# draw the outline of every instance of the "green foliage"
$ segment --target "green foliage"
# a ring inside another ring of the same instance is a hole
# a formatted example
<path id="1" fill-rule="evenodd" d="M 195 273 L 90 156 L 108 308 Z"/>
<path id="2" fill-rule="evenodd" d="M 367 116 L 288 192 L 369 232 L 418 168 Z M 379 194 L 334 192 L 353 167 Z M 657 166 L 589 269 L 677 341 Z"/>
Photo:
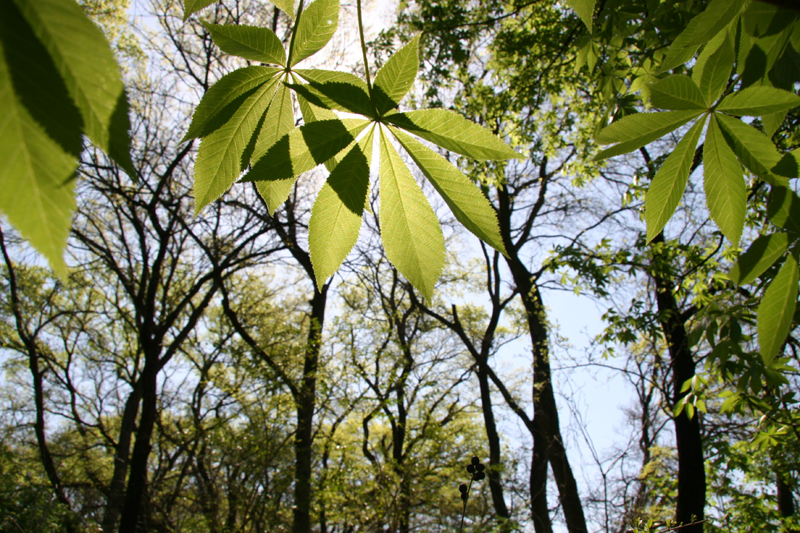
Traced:
<path id="1" fill-rule="evenodd" d="M 0 128 L 0 157 L 4 162 L 0 183 L 5 192 L 0 200 L 0 209 L 14 226 L 47 258 L 54 270 L 63 276 L 66 272 L 63 254 L 75 205 L 73 190 L 77 160 L 82 148 L 82 134 L 107 153 L 132 177 L 135 173 L 130 157 L 128 104 L 118 65 L 101 31 L 72 0 L 3 1 L 0 13 L 0 104 L 7 114 Z"/>

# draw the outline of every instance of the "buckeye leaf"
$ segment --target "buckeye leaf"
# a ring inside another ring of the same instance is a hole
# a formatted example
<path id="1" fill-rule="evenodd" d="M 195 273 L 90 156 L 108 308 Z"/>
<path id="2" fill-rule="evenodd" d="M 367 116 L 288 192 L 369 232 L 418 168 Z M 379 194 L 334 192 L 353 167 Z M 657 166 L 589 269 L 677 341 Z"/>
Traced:
<path id="1" fill-rule="evenodd" d="M 458 221 L 480 239 L 507 256 L 500 232 L 496 214 L 489 202 L 476 185 L 471 182 L 463 173 L 446 159 L 410 136 L 393 128 L 392 132 L 426 177 L 445 201 Z"/>
<path id="2" fill-rule="evenodd" d="M 388 259 L 423 295 L 430 302 L 434 287 L 444 265 L 445 255 L 444 240 L 439 222 L 427 199 L 385 133 L 381 130 L 380 137 L 380 208 L 379 217 L 381 228 L 381 237 Z"/>
<path id="3" fill-rule="evenodd" d="M 693 79 L 697 82 L 706 103 L 710 106 L 722 95 L 727 85 L 733 65 L 735 56 L 734 46 L 729 32 L 719 32 L 722 37 L 719 44 L 713 52 L 706 56 L 705 48 L 693 70 Z M 711 41 L 706 48 L 712 47 L 718 43 Z M 699 63 L 702 57 L 703 63 Z"/>
<path id="4" fill-rule="evenodd" d="M 567 4 L 572 8 L 587 27 L 589 32 L 592 33 L 593 19 L 592 21 L 595 5 L 595 0 L 567 0 Z"/>
<path id="5" fill-rule="evenodd" d="M 219 25 L 208 23 L 202 25 L 208 30 L 217 46 L 226 53 L 254 61 L 284 66 L 286 61 L 286 54 L 282 42 L 273 31 L 267 28 L 244 25 Z"/>
<path id="6" fill-rule="evenodd" d="M 317 196 L 311 211 L 308 236 L 309 250 L 317 285 L 320 290 L 324 284 L 338 269 L 357 241 L 362 223 L 362 216 L 366 202 L 369 185 L 371 156 L 373 144 L 373 129 L 347 153 L 333 170 Z"/>
<path id="7" fill-rule="evenodd" d="M 746 186 L 744 181 L 742 168 L 735 155 L 725 140 L 715 118 L 711 119 L 707 132 L 703 152 L 704 174 L 704 185 L 706 196 L 706 200 L 711 216 L 722 232 L 734 246 L 738 246 L 744 223 L 746 208 Z"/>
<path id="8" fill-rule="evenodd" d="M 771 222 L 777 226 L 800 235 L 800 199 L 795 192 L 786 187 L 772 186 L 767 207 L 767 215 Z"/>
<path id="9" fill-rule="evenodd" d="M 690 174 L 696 148 L 705 120 L 699 121 L 691 128 L 664 162 L 654 178 L 647 192 L 645 202 L 645 214 L 647 229 L 647 241 L 649 242 L 658 235 L 671 217 L 680 202 Z"/>
<path id="10" fill-rule="evenodd" d="M 284 84 L 279 84 L 270 104 L 259 131 L 252 157 L 252 161 L 258 161 L 278 140 L 291 131 L 295 124 L 294 119 L 294 115 L 291 98 L 291 92 Z"/>
<path id="11" fill-rule="evenodd" d="M 297 33 L 292 43 L 292 49 L 290 50 L 291 66 L 312 55 L 324 47 L 333 36 L 338 26 L 339 8 L 339 0 L 316 0 L 304 10 L 298 24 Z"/>
<path id="12" fill-rule="evenodd" d="M 757 116 L 786 111 L 800 105 L 800 97 L 789 92 L 774 87 L 762 86 L 752 86 L 731 94 L 724 98 L 717 107 L 717 110 L 737 116 Z"/>
<path id="13" fill-rule="evenodd" d="M 368 93 L 366 82 L 357 76 L 346 72 L 335 71 L 320 69 L 297 69 L 292 72 L 298 75 L 310 83 L 322 84 L 331 82 L 334 83 L 346 83 L 355 86 Z"/>
<path id="14" fill-rule="evenodd" d="M 673 131 L 701 114 L 702 110 L 684 110 L 658 113 L 639 113 L 626 116 L 614 122 L 600 132 L 596 137 L 596 141 L 601 144 L 617 144 L 601 152 L 594 158 L 595 162 L 601 160 L 633 151 L 654 141 Z"/>
<path id="15" fill-rule="evenodd" d="M 382 114 L 391 109 L 397 107 L 402 99 L 408 92 L 415 81 L 419 66 L 419 42 L 420 36 L 418 33 L 404 46 L 392 55 L 378 72 L 375 78 L 373 89 L 377 102 L 378 112 Z"/>
<path id="16" fill-rule="evenodd" d="M 692 79 L 684 75 L 673 75 L 654 83 L 650 86 L 651 94 L 651 102 L 653 106 L 663 109 L 676 110 L 703 110 L 707 108 L 705 101 L 699 88 Z"/>
<path id="17" fill-rule="evenodd" d="M 206 136 L 223 124 L 227 120 L 218 120 L 229 105 L 233 104 L 280 72 L 278 68 L 258 66 L 251 66 L 238 69 L 224 76 L 209 88 L 194 111 L 190 126 L 181 143 L 191 139 Z"/>
<path id="18" fill-rule="evenodd" d="M 54 271 L 63 278 L 68 271 L 62 256 L 70 229 L 71 215 L 75 207 L 73 191 L 76 164 L 76 158 L 64 150 L 59 143 L 54 141 L 31 115 L 15 94 L 3 51 L 3 46 L 0 42 L 0 107 L 4 116 L 0 122 L 0 184 L 0 209 L 23 237 L 29 240 L 34 247 L 46 257 Z"/>
<path id="19" fill-rule="evenodd" d="M 721 113 L 716 113 L 715 116 L 728 143 L 744 165 L 757 176 L 762 177 L 770 173 L 770 169 L 777 165 L 781 157 L 772 142 L 761 132 L 737 119 L 733 118 Z"/>
<path id="20" fill-rule="evenodd" d="M 83 118 L 84 132 L 94 144 L 100 148 L 134 178 L 136 173 L 130 158 L 130 148 L 128 102 L 120 70 L 109 45 L 101 31 L 86 15 L 76 2 L 61 0 L 14 0 L 36 35 L 48 50 Z"/>
<path id="21" fill-rule="evenodd" d="M 184 8 L 184 13 L 183 20 L 186 21 L 193 14 L 201 10 L 218 0 L 183 0 Z"/>
<path id="22" fill-rule="evenodd" d="M 767 288 L 762 299 L 757 311 L 757 322 L 758 338 L 762 359 L 767 366 L 779 354 L 789 332 L 796 305 L 798 290 L 798 279 L 800 275 L 797 262 L 793 256 L 789 255 L 775 278 Z"/>
<path id="23" fill-rule="evenodd" d="M 359 119 L 315 121 L 295 129 L 283 137 L 269 149 L 265 155 L 255 162 L 249 173 L 243 177 L 241 181 L 256 181 L 259 191 L 267 202 L 270 212 L 274 212 L 277 207 L 285 201 L 299 175 L 330 159 L 352 143 L 360 132 L 368 125 L 370 121 Z"/>
<path id="24" fill-rule="evenodd" d="M 293 90 L 315 105 L 329 109 L 355 113 L 376 118 L 374 108 L 368 93 L 356 85 L 344 82 L 333 82 L 319 83 L 311 81 L 308 85 L 289 84 Z"/>
<path id="25" fill-rule="evenodd" d="M 268 94 L 273 92 L 277 79 L 264 84 L 246 98 L 230 119 L 221 127 L 202 139 L 195 164 L 194 194 L 195 198 L 195 214 L 199 213 L 202 208 L 225 193 L 238 178 L 247 163 L 244 159 L 247 147 L 253 136 L 269 102 Z"/>
<path id="26" fill-rule="evenodd" d="M 306 124 L 322 120 L 331 120 L 338 119 L 337 115 L 331 110 L 314 105 L 309 102 L 299 94 L 296 95 L 303 119 Z M 325 162 L 326 167 L 330 172 L 334 169 L 338 161 L 336 157 L 335 157 Z"/>
<path id="27" fill-rule="evenodd" d="M 295 9 L 295 5 L 294 0 L 271 0 L 272 3 L 292 19 L 294 19 Z"/>
<path id="28" fill-rule="evenodd" d="M 758 237 L 738 259 L 730 273 L 730 279 L 738 286 L 749 284 L 753 282 L 770 267 L 774 264 L 776 260 L 784 254 L 791 242 L 788 234 L 781 232 Z"/>
<path id="29" fill-rule="evenodd" d="M 451 151 L 479 160 L 505 160 L 514 158 L 523 159 L 520 155 L 507 146 L 501 139 L 484 128 L 466 119 L 454 112 L 442 109 L 428 109 L 424 110 L 392 114 L 385 117 L 386 121 L 398 127 Z"/>

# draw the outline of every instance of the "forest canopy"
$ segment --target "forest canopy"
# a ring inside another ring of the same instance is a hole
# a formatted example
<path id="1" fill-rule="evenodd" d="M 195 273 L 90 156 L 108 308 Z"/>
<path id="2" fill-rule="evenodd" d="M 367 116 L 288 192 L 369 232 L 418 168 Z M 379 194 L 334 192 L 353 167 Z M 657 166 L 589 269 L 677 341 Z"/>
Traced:
<path id="1" fill-rule="evenodd" d="M 800 279 L 800 129 L 800 6 L 784 0 L 434 1 L 341 3 L 337 0 L 1 0 L 0 5 L 0 359 L 0 531 L 241 532 L 471 531 L 603 532 L 799 531 L 798 286 Z M 625 389 L 621 415 L 613 444 L 600 448 L 581 412 L 580 373 Z M 566 292 L 603 311 L 597 333 L 588 340 L 563 336 L 551 307 Z"/>

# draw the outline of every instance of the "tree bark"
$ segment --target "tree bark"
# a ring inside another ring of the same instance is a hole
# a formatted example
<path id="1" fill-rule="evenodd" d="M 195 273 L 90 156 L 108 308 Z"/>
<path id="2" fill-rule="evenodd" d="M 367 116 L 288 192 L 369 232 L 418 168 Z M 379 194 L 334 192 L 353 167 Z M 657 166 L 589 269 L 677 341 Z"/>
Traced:
<path id="1" fill-rule="evenodd" d="M 698 413 L 690 419 L 684 409 L 679 416 L 674 417 L 675 431 L 678 455 L 678 495 L 676 507 L 676 522 L 685 524 L 704 519 L 706 484 L 701 434 Z M 674 293 L 675 286 L 671 278 L 658 265 L 653 265 L 652 274 L 655 284 L 660 326 L 666 339 L 672 367 L 673 405 L 677 404 L 688 392 L 682 394 L 681 389 L 684 382 L 695 376 L 695 363 L 688 342 L 688 337 L 684 320 L 679 309 Z M 682 533 L 702 533 L 704 524 L 700 523 L 682 529 Z M 653 240 L 653 244 L 660 244 L 665 241 L 662 233 Z"/>

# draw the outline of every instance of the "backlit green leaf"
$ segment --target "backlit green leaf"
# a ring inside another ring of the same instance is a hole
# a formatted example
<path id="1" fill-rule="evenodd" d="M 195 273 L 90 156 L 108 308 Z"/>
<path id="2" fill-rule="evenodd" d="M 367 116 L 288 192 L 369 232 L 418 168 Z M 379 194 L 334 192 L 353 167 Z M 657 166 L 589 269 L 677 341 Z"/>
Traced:
<path id="1" fill-rule="evenodd" d="M 521 159 L 522 157 L 505 144 L 501 139 L 484 128 L 466 119 L 454 112 L 442 109 L 423 110 L 392 114 L 385 117 L 386 121 L 400 128 L 415 134 L 448 150 L 479 160 L 505 160 L 514 158 Z"/>
<path id="2" fill-rule="evenodd" d="M 614 156 L 630 152 L 657 140 L 688 122 L 701 114 L 702 110 L 687 110 L 685 111 L 672 111 L 660 113 L 643 113 L 626 116 L 614 122 L 600 132 L 595 139 L 601 144 L 619 143 L 614 146 L 603 151 L 594 158 L 596 162 Z"/>
<path id="3" fill-rule="evenodd" d="M 324 284 L 338 269 L 357 241 L 360 230 L 369 187 L 370 167 L 373 144 L 373 129 L 347 153 L 331 173 L 314 202 L 309 223 L 309 251 L 314 270 L 317 286 L 321 289 Z"/>
<path id="4" fill-rule="evenodd" d="M 273 31 L 267 28 L 243 25 L 219 25 L 204 23 L 204 27 L 208 30 L 217 46 L 227 54 L 238 56 L 249 60 L 280 65 L 285 65 L 286 55 L 282 42 Z"/>
<path id="5" fill-rule="evenodd" d="M 655 176 L 646 194 L 645 209 L 645 215 L 647 227 L 647 238 L 648 242 L 658 235 L 671 217 L 681 200 L 691 170 L 696 148 L 705 120 L 700 120 L 689 130 L 663 164 Z"/>
<path id="6" fill-rule="evenodd" d="M 247 95 L 276 75 L 281 70 L 271 67 L 251 66 L 236 70 L 224 76 L 209 88 L 194 111 L 190 126 L 181 143 L 191 139 L 205 136 L 222 126 L 235 111 L 236 103 L 240 105 Z M 229 105 L 234 109 L 226 109 Z"/>
<path id="7" fill-rule="evenodd" d="M 740 256 L 730 273 L 730 279 L 738 286 L 749 284 L 753 282 L 770 267 L 774 264 L 776 260 L 784 254 L 791 242 L 789 236 L 785 233 L 774 233 L 766 236 L 759 236 L 750 246 L 747 251 Z"/>
<path id="8" fill-rule="evenodd" d="M 2 112 L 0 123 L 0 180 L 0 211 L 6 215 L 10 223 L 40 252 L 46 257 L 54 271 L 64 278 L 67 270 L 62 256 L 70 229 L 71 215 L 75 207 L 73 188 L 77 162 L 75 157 L 64 150 L 59 144 L 52 140 L 16 97 L 6 62 L 2 43 L 0 43 L 0 108 Z"/>
<path id="9" fill-rule="evenodd" d="M 246 99 L 229 120 L 221 127 L 202 139 L 195 164 L 195 180 L 194 184 L 195 214 L 199 213 L 201 209 L 225 193 L 238 178 L 248 162 L 244 160 L 246 150 L 268 105 L 277 80 L 276 79 L 264 84 L 251 94 Z"/>
<path id="10" fill-rule="evenodd" d="M 734 46 L 729 32 L 720 32 L 722 39 L 715 38 L 712 42 L 708 43 L 707 48 L 719 43 L 715 50 L 706 57 L 704 50 L 693 70 L 693 77 L 699 86 L 705 102 L 710 106 L 722 95 L 727 85 L 734 62 L 735 54 Z M 700 65 L 700 58 L 704 60 Z"/>
<path id="11" fill-rule="evenodd" d="M 84 131 L 91 141 L 117 162 L 131 177 L 136 175 L 130 157 L 128 102 L 120 71 L 111 48 L 100 30 L 84 13 L 76 2 L 59 0 L 14 0 L 18 7 L 38 38 L 48 50 L 83 118 Z"/>
<path id="12" fill-rule="evenodd" d="M 735 155 L 725 140 L 716 120 L 712 118 L 707 131 L 703 152 L 704 176 L 704 185 L 707 203 L 711 216 L 722 232 L 731 242 L 734 246 L 738 246 L 744 223 L 746 208 L 746 185 L 744 181 L 742 168 Z"/>
<path id="13" fill-rule="evenodd" d="M 692 79 L 684 75 L 674 75 L 658 81 L 650 86 L 651 94 L 651 102 L 654 107 L 672 110 L 703 110 L 707 108 L 705 101 L 699 88 Z"/>
<path id="14" fill-rule="evenodd" d="M 338 26 L 339 8 L 339 0 L 316 0 L 306 8 L 303 12 L 298 25 L 296 38 L 293 43 L 293 49 L 290 53 L 291 61 L 291 66 L 312 55 L 324 47 L 333 36 Z"/>
<path id="15" fill-rule="evenodd" d="M 184 8 L 184 13 L 183 20 L 186 21 L 193 14 L 216 2 L 218 0 L 183 0 Z"/>
<path id="16" fill-rule="evenodd" d="M 469 231 L 488 244 L 505 255 L 506 251 L 500 233 L 496 214 L 488 201 L 476 185 L 471 182 L 462 172 L 443 157 L 408 135 L 394 128 L 392 132 L 426 177 L 445 201 L 458 221 L 462 223 Z"/>
<path id="17" fill-rule="evenodd" d="M 263 157 L 256 161 L 249 173 L 243 177 L 241 181 L 256 181 L 260 192 L 267 202 L 271 213 L 286 200 L 298 176 L 327 161 L 355 141 L 356 136 L 370 123 L 366 120 L 344 119 L 319 121 L 307 124 L 293 130 L 272 146 Z"/>
<path id="18" fill-rule="evenodd" d="M 789 110 L 800 105 L 800 97 L 784 90 L 766 86 L 752 86 L 725 97 L 716 109 L 737 116 L 757 116 Z"/>
<path id="19" fill-rule="evenodd" d="M 377 101 L 379 113 L 383 113 L 397 106 L 410 89 L 415 81 L 419 66 L 419 33 L 399 50 L 393 54 L 378 72 L 374 81 L 373 91 Z"/>
<path id="20" fill-rule="evenodd" d="M 294 0 L 271 0 L 272 3 L 292 19 L 294 19 L 296 9 Z"/>
<path id="21" fill-rule="evenodd" d="M 567 0 L 567 4 L 572 8 L 588 28 L 589 33 L 592 33 L 593 29 L 593 17 L 595 5 L 595 0 Z"/>
<path id="22" fill-rule="evenodd" d="M 775 278 L 766 290 L 757 311 L 757 319 L 758 339 L 762 358 L 765 364 L 769 364 L 780 352 L 789 332 L 796 305 L 798 290 L 798 279 L 800 275 L 795 258 L 789 255 Z"/>
<path id="23" fill-rule="evenodd" d="M 289 85 L 293 90 L 315 105 L 329 109 L 360 114 L 376 118 L 374 107 L 367 92 L 355 85 L 342 82 L 335 82 L 317 83 L 313 81 L 306 85 L 298 84 Z"/>
<path id="24" fill-rule="evenodd" d="M 283 84 L 279 84 L 273 97 L 260 129 L 252 156 L 252 161 L 258 161 L 278 140 L 291 131 L 295 124 L 294 115 L 291 97 L 291 91 Z"/>
<path id="25" fill-rule="evenodd" d="M 424 194 L 384 132 L 381 130 L 380 139 L 381 162 L 380 167 L 380 207 L 379 218 L 381 226 L 381 238 L 388 258 L 401 274 L 430 301 L 434 287 L 444 265 L 445 256 L 444 239 L 438 219 Z"/>
<path id="26" fill-rule="evenodd" d="M 771 190 L 767 208 L 767 214 L 771 222 L 777 226 L 800 235 L 800 199 L 795 192 L 786 187 L 773 186 Z"/>
<path id="27" fill-rule="evenodd" d="M 338 119 L 337 115 L 332 111 L 315 105 L 309 102 L 299 94 L 296 95 L 303 119 L 305 124 L 322 120 L 334 120 Z M 333 170 L 338 162 L 339 161 L 336 156 L 325 162 L 325 166 L 329 171 Z"/>
<path id="28" fill-rule="evenodd" d="M 737 119 L 728 116 L 718 112 L 715 116 L 728 143 L 744 165 L 754 174 L 762 177 L 769 172 L 780 161 L 781 157 L 772 142 L 761 132 Z"/>

